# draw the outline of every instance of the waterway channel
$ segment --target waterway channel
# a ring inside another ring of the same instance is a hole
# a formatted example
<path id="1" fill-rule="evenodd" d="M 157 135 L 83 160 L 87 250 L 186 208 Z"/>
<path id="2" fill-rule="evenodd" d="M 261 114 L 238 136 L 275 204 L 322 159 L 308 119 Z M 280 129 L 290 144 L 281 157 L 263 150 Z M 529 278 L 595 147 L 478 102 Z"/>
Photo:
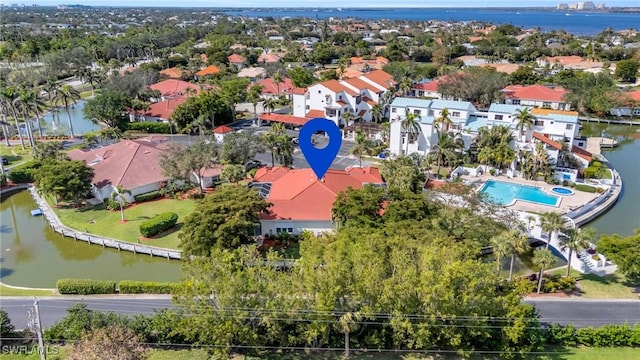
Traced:
<path id="1" fill-rule="evenodd" d="M 52 231 L 43 216 L 33 217 L 29 212 L 37 207 L 27 190 L 21 192 L 5 197 L 0 205 L 0 216 L 1 222 L 0 231 L 1 239 L 0 278 L 2 282 L 9 285 L 53 288 L 59 278 L 87 278 L 101 280 L 115 280 L 176 281 L 180 278 L 180 261 L 110 249 L 64 237 Z"/>
<path id="2" fill-rule="evenodd" d="M 180 262 L 178 261 L 104 248 L 67 238 L 53 232 L 43 217 L 32 217 L 29 212 L 37 207 L 27 190 L 4 198 L 0 206 L 0 258 L 0 281 L 12 285 L 36 287 L 54 287 L 57 280 L 64 277 L 115 280 L 177 281 L 180 277 Z M 601 124 L 585 124 L 583 130 L 584 135 L 599 136 L 605 127 L 607 134 L 615 136 L 620 145 L 617 149 L 602 151 L 612 166 L 618 170 L 624 182 L 623 194 L 615 206 L 609 211 L 588 225 L 593 227 L 601 234 L 617 233 L 624 236 L 632 235 L 635 229 L 640 228 L 640 163 L 638 157 L 640 153 L 640 127 L 616 126 Z"/>

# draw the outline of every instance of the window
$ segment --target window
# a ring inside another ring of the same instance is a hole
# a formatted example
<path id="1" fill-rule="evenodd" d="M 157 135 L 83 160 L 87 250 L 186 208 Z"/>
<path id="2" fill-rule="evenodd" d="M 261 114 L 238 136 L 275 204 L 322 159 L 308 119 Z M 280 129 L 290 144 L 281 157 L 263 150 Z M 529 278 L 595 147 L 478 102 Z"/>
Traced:
<path id="1" fill-rule="evenodd" d="M 330 105 L 332 103 L 332 99 L 330 95 L 325 95 L 325 100 L 327 105 Z"/>
<path id="2" fill-rule="evenodd" d="M 544 121 L 540 120 L 536 120 L 534 123 L 535 126 L 544 126 Z"/>
<path id="3" fill-rule="evenodd" d="M 392 108 L 391 111 L 392 113 L 396 113 L 397 112 L 397 108 Z"/>
<path id="4" fill-rule="evenodd" d="M 551 103 L 549 102 L 543 102 L 543 106 L 542 107 L 546 109 L 550 109 L 551 107 Z"/>
<path id="5" fill-rule="evenodd" d="M 310 105 L 306 105 L 305 108 L 306 110 L 310 110 Z"/>
<path id="6" fill-rule="evenodd" d="M 566 126 L 566 130 L 572 130 L 573 128 L 573 124 L 567 124 Z"/>
<path id="7" fill-rule="evenodd" d="M 327 116 L 331 117 L 336 116 L 336 110 L 334 109 L 326 109 L 326 116 Z"/>
<path id="8" fill-rule="evenodd" d="M 514 105 L 520 105 L 520 101 L 519 99 L 515 99 L 510 102 Z"/>
<path id="9" fill-rule="evenodd" d="M 452 117 L 459 117 L 461 116 L 460 112 L 456 111 L 454 111 L 451 113 Z"/>
<path id="10" fill-rule="evenodd" d="M 293 228 L 283 228 L 277 227 L 276 229 L 276 233 L 282 233 L 286 232 L 289 233 L 293 233 Z"/>
<path id="11" fill-rule="evenodd" d="M 429 111 L 428 109 L 428 116 L 434 116 L 434 111 L 430 109 Z"/>
<path id="12" fill-rule="evenodd" d="M 415 109 L 413 112 L 413 114 L 417 115 L 421 115 L 421 110 Z"/>
<path id="13" fill-rule="evenodd" d="M 318 90 L 318 94 L 321 94 L 321 90 Z"/>
<path id="14" fill-rule="evenodd" d="M 495 115 L 495 120 L 503 120 L 503 115 Z"/>

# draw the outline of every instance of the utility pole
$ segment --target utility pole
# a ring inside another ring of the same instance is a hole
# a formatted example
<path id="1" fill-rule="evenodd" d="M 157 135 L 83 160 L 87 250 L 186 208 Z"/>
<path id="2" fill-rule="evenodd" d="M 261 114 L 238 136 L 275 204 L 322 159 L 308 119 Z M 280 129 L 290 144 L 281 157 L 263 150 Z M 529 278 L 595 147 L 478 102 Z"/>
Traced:
<path id="1" fill-rule="evenodd" d="M 42 330 L 39 310 L 37 297 L 34 297 L 35 320 L 35 329 L 37 333 L 38 339 L 40 358 L 42 360 L 46 360 L 46 353 L 44 345 Z"/>

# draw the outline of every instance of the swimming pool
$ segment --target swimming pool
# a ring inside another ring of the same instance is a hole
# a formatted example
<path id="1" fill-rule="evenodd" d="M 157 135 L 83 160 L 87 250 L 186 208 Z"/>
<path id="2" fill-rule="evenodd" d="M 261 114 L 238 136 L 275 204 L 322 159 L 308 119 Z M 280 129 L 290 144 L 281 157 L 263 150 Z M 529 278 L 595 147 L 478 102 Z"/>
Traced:
<path id="1" fill-rule="evenodd" d="M 557 193 L 557 194 L 566 196 L 575 194 L 574 193 L 574 191 L 566 188 L 560 187 L 554 187 L 551 189 L 553 193 Z"/>
<path id="2" fill-rule="evenodd" d="M 525 201 L 550 206 L 558 206 L 560 198 L 543 192 L 541 188 L 533 186 L 522 185 L 494 180 L 487 180 L 480 190 L 480 192 L 486 195 L 490 201 L 499 205 L 503 205 L 508 206 L 513 204 L 517 200 Z"/>

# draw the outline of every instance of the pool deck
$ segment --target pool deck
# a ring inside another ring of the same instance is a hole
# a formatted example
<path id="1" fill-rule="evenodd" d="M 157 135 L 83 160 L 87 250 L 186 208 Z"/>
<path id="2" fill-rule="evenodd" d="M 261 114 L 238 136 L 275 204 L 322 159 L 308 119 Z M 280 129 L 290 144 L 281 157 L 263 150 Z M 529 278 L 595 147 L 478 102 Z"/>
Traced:
<path id="1" fill-rule="evenodd" d="M 563 187 L 559 185 L 552 185 L 542 181 L 527 180 L 520 177 L 515 177 L 509 178 L 503 175 L 497 176 L 487 174 L 480 176 L 462 176 L 462 179 L 478 185 L 482 185 L 488 180 L 500 181 L 524 185 L 535 186 L 543 189 L 546 193 L 560 198 L 559 206 L 557 207 L 517 200 L 513 205 L 507 206 L 507 208 L 519 211 L 538 213 L 549 211 L 559 212 L 564 214 L 570 212 L 571 210 L 582 206 L 597 198 L 601 194 L 595 193 L 588 193 L 569 188 L 575 193 L 572 195 L 560 195 L 552 192 L 551 189 L 555 187 Z"/>

